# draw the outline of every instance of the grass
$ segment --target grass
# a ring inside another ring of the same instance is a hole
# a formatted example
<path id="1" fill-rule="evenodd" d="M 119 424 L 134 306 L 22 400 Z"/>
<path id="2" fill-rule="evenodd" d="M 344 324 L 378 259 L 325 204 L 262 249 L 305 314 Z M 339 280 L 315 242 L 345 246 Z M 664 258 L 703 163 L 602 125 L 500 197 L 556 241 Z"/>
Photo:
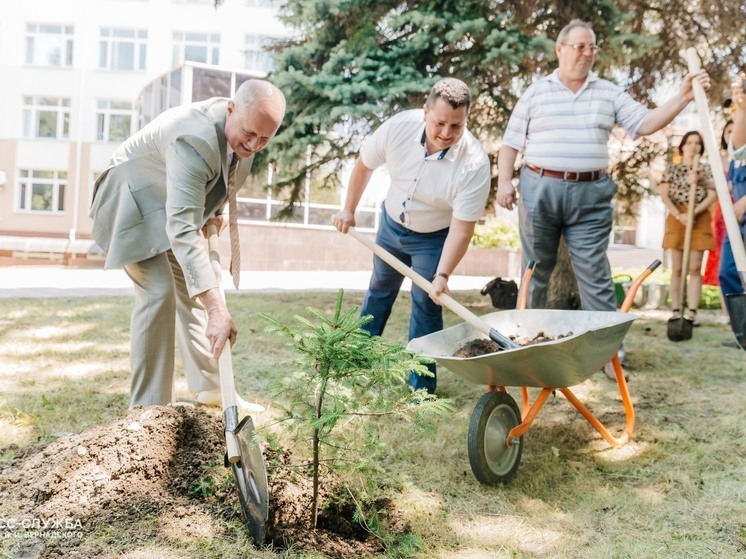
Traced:
<path id="1" fill-rule="evenodd" d="M 405 424 L 393 421 L 378 427 L 392 449 L 382 462 L 391 475 L 391 497 L 425 548 L 413 544 L 404 556 L 445 558 L 667 558 L 746 557 L 745 492 L 746 429 L 744 425 L 744 353 L 720 344 L 733 338 L 730 328 L 713 322 L 720 310 L 702 311 L 702 324 L 691 341 L 674 344 L 666 338 L 666 312 L 635 311 L 639 316 L 625 340 L 637 421 L 634 441 L 622 447 L 611 449 L 562 396 L 551 397 L 524 438 L 525 449 L 516 478 L 506 487 L 485 487 L 477 483 L 469 467 L 466 439 L 471 412 L 483 389 L 440 367 L 439 395 L 451 399 L 457 411 L 439 424 L 435 439 L 417 438 Z M 45 444 L 64 433 L 77 433 L 125 414 L 127 407 L 130 298 L 0 299 L 0 386 L 0 468 L 28 446 Z M 282 337 L 266 334 L 259 313 L 267 313 L 285 323 L 308 307 L 333 311 L 335 291 L 228 295 L 228 303 L 238 323 L 239 339 L 233 351 L 237 388 L 242 395 L 268 406 L 276 381 L 287 373 L 291 356 Z M 127 543 L 136 539 L 144 556 L 246 557 L 252 547 L 232 529 L 214 529 L 207 538 L 183 529 L 184 519 L 144 516 L 121 533 L 102 529 L 95 544 L 114 556 L 129 548 L 128 557 L 139 557 Z M 624 415 L 616 385 L 599 373 L 572 390 L 614 434 L 624 425 Z M 395 308 L 384 338 L 405 343 L 410 299 L 404 292 Z M 488 299 L 470 291 L 455 294 L 456 299 L 478 315 L 493 311 Z M 345 298 L 345 308 L 361 302 L 362 292 L 349 292 Z M 176 396 L 192 399 L 180 374 Z M 309 558 L 315 555 L 291 549 L 281 557 Z M 1 503 L 0 517 L 12 515 L 11 504 Z M 446 326 L 462 321 L 445 310 Z M 10 553 L 0 540 L 0 558 Z"/>

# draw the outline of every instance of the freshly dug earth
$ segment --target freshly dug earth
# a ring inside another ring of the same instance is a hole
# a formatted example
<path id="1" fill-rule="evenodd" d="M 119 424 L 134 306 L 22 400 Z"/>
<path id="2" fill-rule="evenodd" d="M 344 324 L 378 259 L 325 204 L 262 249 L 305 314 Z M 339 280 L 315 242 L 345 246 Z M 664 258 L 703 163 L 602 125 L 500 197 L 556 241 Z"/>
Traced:
<path id="1" fill-rule="evenodd" d="M 458 349 L 453 355 L 455 357 L 462 357 L 466 358 L 479 356 L 504 350 L 497 343 L 490 339 L 475 339 Z M 553 336 L 547 336 L 543 331 L 531 338 L 519 338 L 515 336 L 509 336 L 510 339 L 521 346 L 526 346 L 535 344 L 564 338 L 573 335 L 572 331 L 570 333 Z"/>
<path id="2" fill-rule="evenodd" d="M 221 420 L 205 410 L 191 406 L 155 406 L 134 409 L 122 418 L 80 434 L 64 437 L 42 448 L 33 448 L 18 456 L 0 475 L 0 489 L 5 505 L 18 511 L 16 520 L 26 519 L 28 531 L 54 530 L 65 533 L 59 536 L 23 534 L 23 557 L 101 558 L 109 555 L 90 538 L 99 526 L 114 529 L 131 524 L 148 514 L 171 513 L 188 525 L 191 518 L 204 519 L 206 515 L 214 520 L 213 525 L 225 527 L 223 520 L 236 518 L 241 512 L 234 483 L 223 484 L 224 488 L 211 486 L 209 491 L 202 490 L 212 468 L 222 463 L 224 436 Z M 353 521 L 351 508 L 330 507 L 319 519 L 319 530 L 310 530 L 308 525 L 311 484 L 289 473 L 289 468 L 280 466 L 269 472 L 270 500 L 267 543 L 279 548 L 293 546 L 316 550 L 333 557 L 361 555 L 380 551 L 380 540 L 363 531 Z M 322 489 L 326 495 L 333 493 L 331 488 Z M 0 537 L 10 536 L 0 530 Z M 196 519 L 195 526 L 205 521 Z"/>

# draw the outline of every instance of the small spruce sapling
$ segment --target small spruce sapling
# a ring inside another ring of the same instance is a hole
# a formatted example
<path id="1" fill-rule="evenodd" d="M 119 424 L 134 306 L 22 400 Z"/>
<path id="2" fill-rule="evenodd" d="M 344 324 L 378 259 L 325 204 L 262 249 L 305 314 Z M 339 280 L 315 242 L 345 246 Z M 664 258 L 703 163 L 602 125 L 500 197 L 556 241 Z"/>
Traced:
<path id="1" fill-rule="evenodd" d="M 339 290 L 334 313 L 331 319 L 318 310 L 307 308 L 310 318 L 296 315 L 294 325 L 285 325 L 265 314 L 260 315 L 271 324 L 265 330 L 287 336 L 300 358 L 293 362 L 300 367 L 282 382 L 282 398 L 288 404 L 279 420 L 295 445 L 307 445 L 310 456 L 309 468 L 313 486 L 310 526 L 317 527 L 320 481 L 324 472 L 357 471 L 372 475 L 375 470 L 375 457 L 385 446 L 370 422 L 387 417 L 401 417 L 417 429 L 432 436 L 435 431 L 435 420 L 454 410 L 449 402 L 422 391 L 412 392 L 407 383 L 411 371 L 427 376 L 431 374 L 423 359 L 402 346 L 385 342 L 378 336 L 372 336 L 362 328 L 372 317 L 359 317 L 357 305 L 343 313 L 343 290 Z"/>

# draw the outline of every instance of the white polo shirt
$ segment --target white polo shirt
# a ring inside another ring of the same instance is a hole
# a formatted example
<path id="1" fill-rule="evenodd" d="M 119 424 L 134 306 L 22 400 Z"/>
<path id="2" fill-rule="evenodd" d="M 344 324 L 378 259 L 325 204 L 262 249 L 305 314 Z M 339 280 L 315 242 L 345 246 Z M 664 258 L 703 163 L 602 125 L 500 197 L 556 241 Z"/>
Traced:
<path id="1" fill-rule="evenodd" d="M 573 92 L 561 82 L 556 69 L 553 73 L 540 79 L 529 87 L 516 104 L 509 120 L 503 139 L 503 144 L 523 152 L 525 161 L 535 166 L 558 171 L 591 171 L 607 169 L 609 164 L 608 142 L 612 130 L 617 123 L 624 128 L 634 140 L 637 136 L 637 131 L 650 110 L 635 100 L 620 87 L 590 72 L 586 82 L 577 92 Z"/>
<path id="2" fill-rule="evenodd" d="M 425 128 L 424 110 L 419 109 L 401 112 L 384 122 L 363 144 L 360 154 L 364 165 L 371 170 L 385 164 L 390 176 L 390 185 L 385 201 L 385 208 L 391 219 L 411 230 L 422 233 L 434 232 L 449 227 L 452 216 L 463 221 L 477 221 L 483 214 L 490 188 L 490 169 L 489 160 L 482 146 L 467 129 L 458 143 L 446 150 L 426 156 L 426 151 L 421 142 Z M 407 213 L 406 224 L 399 219 L 405 208 Z"/>

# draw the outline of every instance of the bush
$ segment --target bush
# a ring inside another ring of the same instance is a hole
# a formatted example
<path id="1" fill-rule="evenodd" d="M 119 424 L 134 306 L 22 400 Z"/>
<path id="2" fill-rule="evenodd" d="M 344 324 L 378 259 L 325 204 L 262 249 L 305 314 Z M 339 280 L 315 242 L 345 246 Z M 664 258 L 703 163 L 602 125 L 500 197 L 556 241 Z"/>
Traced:
<path id="1" fill-rule="evenodd" d="M 477 248 L 499 248 L 513 250 L 520 250 L 520 240 L 518 226 L 514 223 L 504 218 L 494 217 L 489 217 L 482 223 L 476 224 L 474 235 L 471 241 L 471 246 Z"/>

